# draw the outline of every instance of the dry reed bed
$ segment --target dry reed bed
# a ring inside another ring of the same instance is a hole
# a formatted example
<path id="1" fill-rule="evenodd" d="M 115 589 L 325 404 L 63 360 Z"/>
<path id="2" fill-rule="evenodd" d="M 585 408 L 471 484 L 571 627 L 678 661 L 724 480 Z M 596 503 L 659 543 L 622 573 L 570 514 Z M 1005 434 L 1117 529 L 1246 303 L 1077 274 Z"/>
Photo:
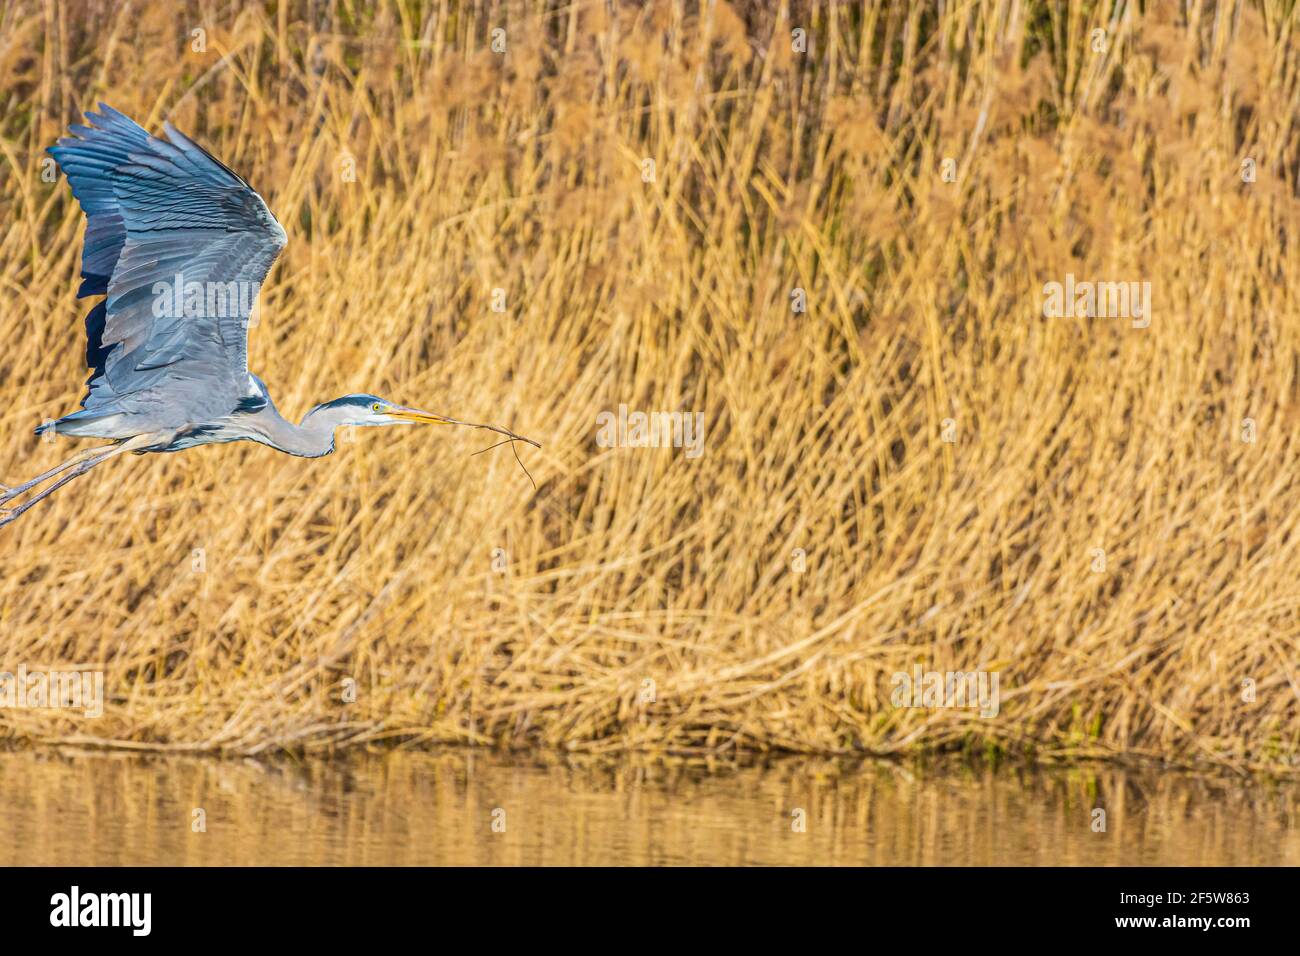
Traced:
<path id="1" fill-rule="evenodd" d="M 1297 47 L 1288 4 L 987 3 L 954 4 L 392 3 L 189 4 L 0 4 L 0 395 L 2 477 L 22 479 L 70 452 L 31 436 L 38 421 L 75 407 L 84 377 L 76 283 L 82 219 L 63 182 L 42 182 L 39 156 L 81 108 L 103 98 L 155 129 L 169 116 L 262 190 L 291 238 L 265 289 L 250 360 L 289 416 L 346 391 L 368 391 L 457 416 L 506 424 L 545 443 L 524 455 L 540 487 L 535 494 L 505 449 L 471 459 L 485 441 L 444 430 L 363 430 L 322 462 L 237 445 L 113 462 L 0 534 L 0 663 L 104 667 L 111 702 L 98 721 L 54 711 L 0 710 L 0 734 L 14 740 L 250 753 L 400 739 L 595 750 L 886 752 L 957 746 L 1070 756 L 1128 756 L 1286 770 L 1300 753 L 1297 714 L 1297 323 Z M 999 669 L 1000 715 L 891 707 L 889 674 L 918 664 L 938 670 Z M 1041 284 L 1065 278 L 1152 282 L 1153 323 L 1042 317 Z M 705 451 L 597 447 L 595 416 L 618 407 L 705 413 Z M 809 52 L 792 51 L 792 29 L 807 30 Z"/>

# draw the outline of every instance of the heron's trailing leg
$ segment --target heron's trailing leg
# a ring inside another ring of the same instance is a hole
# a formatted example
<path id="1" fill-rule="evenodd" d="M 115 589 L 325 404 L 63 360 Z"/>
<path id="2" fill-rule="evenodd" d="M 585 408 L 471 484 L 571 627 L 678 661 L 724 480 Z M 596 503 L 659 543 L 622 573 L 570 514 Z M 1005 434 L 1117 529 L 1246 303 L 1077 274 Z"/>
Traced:
<path id="1" fill-rule="evenodd" d="M 35 483 L 58 474 L 70 468 L 69 473 L 18 506 L 11 509 L 0 508 L 0 527 L 9 524 L 46 497 L 76 478 L 84 474 L 92 468 L 124 452 L 134 450 L 148 444 L 153 436 L 139 436 L 124 442 L 120 442 L 110 446 L 102 446 L 80 453 L 56 469 L 20 487 L 29 489 Z"/>
<path id="2" fill-rule="evenodd" d="M 0 483 L 0 505 L 4 504 L 51 478 L 80 463 L 96 456 L 115 445 L 85 448 L 57 466 L 38 476 L 15 487 L 10 488 Z"/>

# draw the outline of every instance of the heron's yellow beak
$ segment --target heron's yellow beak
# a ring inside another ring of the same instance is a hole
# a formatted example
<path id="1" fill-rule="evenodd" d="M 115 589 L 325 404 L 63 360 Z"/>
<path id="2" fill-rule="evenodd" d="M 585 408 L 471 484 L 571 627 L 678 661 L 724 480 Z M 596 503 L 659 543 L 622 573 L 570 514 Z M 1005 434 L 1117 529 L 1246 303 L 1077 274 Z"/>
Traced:
<path id="1" fill-rule="evenodd" d="M 392 408 L 385 413 L 390 417 L 417 422 L 435 424 L 449 424 L 454 425 L 467 424 L 455 420 L 416 409 L 408 408 Z"/>

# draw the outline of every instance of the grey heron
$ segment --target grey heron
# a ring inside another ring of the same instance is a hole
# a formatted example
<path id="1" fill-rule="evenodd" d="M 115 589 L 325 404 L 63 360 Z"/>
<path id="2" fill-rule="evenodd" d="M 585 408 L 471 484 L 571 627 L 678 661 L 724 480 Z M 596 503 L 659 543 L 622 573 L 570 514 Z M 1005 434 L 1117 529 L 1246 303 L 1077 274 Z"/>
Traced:
<path id="1" fill-rule="evenodd" d="M 7 524 L 70 481 L 122 453 L 173 452 L 203 444 L 251 440 L 300 457 L 330 455 L 339 427 L 432 423 L 484 428 L 506 436 L 504 441 L 540 444 L 503 428 L 455 420 L 366 394 L 352 394 L 314 406 L 297 425 L 280 415 L 264 383 L 247 368 L 247 334 L 253 299 L 286 241 L 286 234 L 263 200 L 242 177 L 166 122 L 166 140 L 152 136 L 127 116 L 102 103 L 50 149 L 86 216 L 79 297 L 105 295 L 86 317 L 88 382 L 81 409 L 38 427 L 36 432 L 106 440 L 111 443 L 83 450 L 56 467 L 15 487 L 0 486 L 0 526 Z M 30 493 L 20 505 L 9 504 Z"/>

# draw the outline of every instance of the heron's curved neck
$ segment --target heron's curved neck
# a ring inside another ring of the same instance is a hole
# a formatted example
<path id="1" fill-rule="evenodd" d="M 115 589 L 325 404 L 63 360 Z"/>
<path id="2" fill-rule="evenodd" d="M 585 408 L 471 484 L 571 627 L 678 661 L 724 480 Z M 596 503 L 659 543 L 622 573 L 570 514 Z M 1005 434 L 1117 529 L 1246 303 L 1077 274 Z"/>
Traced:
<path id="1" fill-rule="evenodd" d="M 342 422 L 335 422 L 325 406 L 317 406 L 306 414 L 301 424 L 295 424 L 282 417 L 274 407 L 268 405 L 261 415 L 260 429 L 267 444 L 292 455 L 303 457 L 320 457 L 329 454 L 335 450 L 334 439 L 335 430 Z"/>

